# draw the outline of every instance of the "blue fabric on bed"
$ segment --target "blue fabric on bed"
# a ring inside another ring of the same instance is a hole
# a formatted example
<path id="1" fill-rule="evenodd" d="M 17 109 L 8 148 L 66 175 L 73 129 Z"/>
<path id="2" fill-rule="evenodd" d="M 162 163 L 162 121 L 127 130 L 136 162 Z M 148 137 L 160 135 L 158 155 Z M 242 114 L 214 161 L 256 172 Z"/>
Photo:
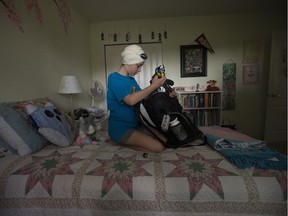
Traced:
<path id="1" fill-rule="evenodd" d="M 222 149 L 218 151 L 225 156 L 229 161 L 239 168 L 242 169 L 248 168 L 253 166 L 257 168 L 266 169 L 287 170 L 287 157 L 279 152 L 268 148 L 256 149 L 245 149 L 234 148 L 230 149 Z"/>
<path id="2" fill-rule="evenodd" d="M 287 170 L 287 157 L 279 152 L 271 149 L 267 147 L 265 142 L 261 140 L 254 139 L 248 140 L 250 141 L 245 140 L 225 139 L 214 134 L 206 134 L 207 139 L 207 143 L 213 148 L 224 156 L 233 164 L 239 168 L 242 169 L 253 167 L 264 169 Z M 229 133 L 229 131 L 226 132 Z"/>

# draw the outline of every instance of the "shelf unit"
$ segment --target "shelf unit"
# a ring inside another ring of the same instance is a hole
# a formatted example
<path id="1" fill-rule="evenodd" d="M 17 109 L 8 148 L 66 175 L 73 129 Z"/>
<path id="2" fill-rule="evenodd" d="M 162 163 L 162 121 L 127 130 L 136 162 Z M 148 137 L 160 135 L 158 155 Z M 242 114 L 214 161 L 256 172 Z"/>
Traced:
<path id="1" fill-rule="evenodd" d="M 182 107 L 184 112 L 186 112 L 188 117 L 192 120 L 192 122 L 198 126 L 220 126 L 221 124 L 222 99 L 222 91 L 198 91 L 200 92 L 192 91 L 176 91 L 178 100 Z"/>

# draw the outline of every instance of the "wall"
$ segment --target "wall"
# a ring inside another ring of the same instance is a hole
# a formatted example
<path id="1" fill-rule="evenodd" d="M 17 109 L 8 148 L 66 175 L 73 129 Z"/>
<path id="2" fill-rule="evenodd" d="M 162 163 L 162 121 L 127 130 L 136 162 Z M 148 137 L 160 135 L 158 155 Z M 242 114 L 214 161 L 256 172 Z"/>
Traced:
<path id="1" fill-rule="evenodd" d="M 151 31 L 154 30 L 157 39 L 158 31 L 162 32 L 166 29 L 168 33 L 168 39 L 163 39 L 163 62 L 166 68 L 167 76 L 175 82 L 175 86 L 189 86 L 198 84 L 206 86 L 206 81 L 212 79 L 217 80 L 217 85 L 222 88 L 222 70 L 223 64 L 230 60 L 237 64 L 236 103 L 236 109 L 232 111 L 226 111 L 222 113 L 222 117 L 230 119 L 232 123 L 236 124 L 238 130 L 256 138 L 263 139 L 264 133 L 265 111 L 269 68 L 271 32 L 275 29 L 286 29 L 286 15 L 280 14 L 241 14 L 236 15 L 201 16 L 160 19 L 106 22 L 91 24 L 91 31 L 92 67 L 93 79 L 98 79 L 105 85 L 104 44 L 117 44 L 126 43 L 125 39 L 125 35 L 128 30 L 131 34 L 131 38 L 130 43 L 138 43 L 138 33 L 141 32 L 143 43 L 156 41 L 151 39 Z M 215 51 L 215 54 L 208 54 L 208 76 L 195 78 L 180 78 L 180 45 L 186 45 L 195 44 L 194 40 L 203 32 Z M 260 53 L 259 57 L 260 71 L 260 79 L 258 85 L 242 85 L 243 40 L 256 40 L 260 42 Z M 118 33 L 118 38 L 117 42 L 113 42 L 113 34 Z M 103 42 L 100 37 L 102 31 L 106 34 Z"/>
<path id="2" fill-rule="evenodd" d="M 70 98 L 66 95 L 60 95 L 57 93 L 59 81 L 63 75 L 77 75 L 83 88 L 83 93 L 76 96 L 75 101 L 75 107 L 90 105 L 90 99 L 87 91 L 91 78 L 90 43 L 89 26 L 76 10 L 69 5 L 72 21 L 68 28 L 66 35 L 62 21 L 59 16 L 57 7 L 54 1 L 38 0 L 42 13 L 42 24 L 37 19 L 35 13 L 29 13 L 25 5 L 26 1 L 13 1 L 16 10 L 21 20 L 24 31 L 23 34 L 14 23 L 8 19 L 4 6 L 0 3 L 0 57 L 1 61 L 0 68 L 0 102 L 9 101 L 31 99 L 45 96 L 53 100 L 63 108 L 68 110 L 70 106 Z"/>

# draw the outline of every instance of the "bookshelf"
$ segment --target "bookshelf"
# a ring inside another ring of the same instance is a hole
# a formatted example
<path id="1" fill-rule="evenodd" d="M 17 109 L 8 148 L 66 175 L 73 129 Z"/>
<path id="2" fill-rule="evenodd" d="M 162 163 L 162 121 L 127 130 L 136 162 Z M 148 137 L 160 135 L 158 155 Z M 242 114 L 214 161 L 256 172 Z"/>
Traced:
<path id="1" fill-rule="evenodd" d="M 221 124 L 222 97 L 222 91 L 201 91 L 197 92 L 193 91 L 176 91 L 178 100 L 182 107 L 184 112 L 186 112 L 188 116 L 192 121 L 192 122 L 198 126 L 211 126 L 215 125 L 220 126 Z"/>

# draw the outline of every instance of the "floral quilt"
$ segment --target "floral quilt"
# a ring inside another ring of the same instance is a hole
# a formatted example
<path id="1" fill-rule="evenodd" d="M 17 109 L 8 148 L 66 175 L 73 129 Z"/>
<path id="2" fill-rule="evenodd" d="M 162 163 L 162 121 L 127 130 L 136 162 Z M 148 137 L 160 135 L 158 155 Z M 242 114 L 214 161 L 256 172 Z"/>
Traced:
<path id="1" fill-rule="evenodd" d="M 62 148 L 50 145 L 35 154 L 23 156 L 9 155 L 0 159 L 0 215 L 142 215 L 220 215 L 286 215 L 287 207 L 287 171 L 265 170 L 253 168 L 245 169 L 238 169 L 230 163 L 220 154 L 208 146 L 196 146 L 178 149 L 168 149 L 161 153 L 152 153 L 143 158 L 143 152 L 136 151 L 123 147 L 106 143 L 101 143 L 97 145 L 87 145 L 83 147 L 73 146 Z"/>

